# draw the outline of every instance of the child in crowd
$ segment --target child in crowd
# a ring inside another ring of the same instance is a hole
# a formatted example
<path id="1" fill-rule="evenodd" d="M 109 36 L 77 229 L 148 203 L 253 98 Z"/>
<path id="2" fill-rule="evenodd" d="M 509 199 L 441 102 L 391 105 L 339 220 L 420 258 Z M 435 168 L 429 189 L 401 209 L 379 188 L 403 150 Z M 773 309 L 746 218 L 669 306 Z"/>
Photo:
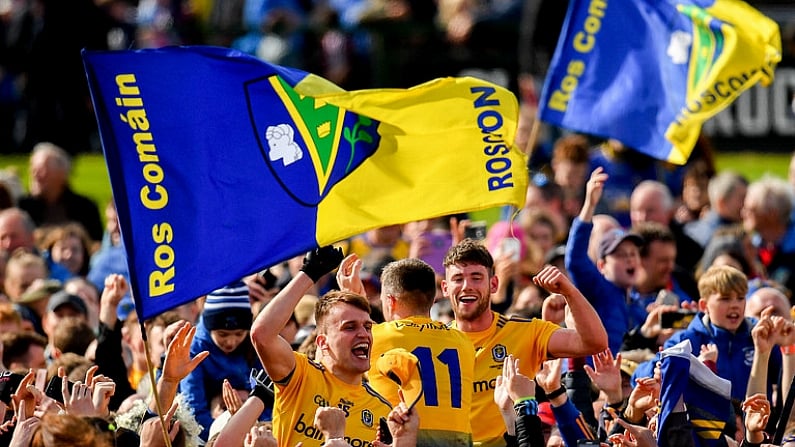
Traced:
<path id="1" fill-rule="evenodd" d="M 250 389 L 249 377 L 252 367 L 261 368 L 254 354 L 249 338 L 249 332 L 252 322 L 252 315 L 247 286 L 241 282 L 214 291 L 207 296 L 204 307 L 190 351 L 192 357 L 203 351 L 209 351 L 210 355 L 191 373 L 181 382 L 181 390 L 188 398 L 188 402 L 195 412 L 196 420 L 204 427 L 200 436 L 206 442 L 213 419 L 211 408 L 211 399 L 222 394 L 222 385 L 226 379 L 236 391 L 242 394 L 244 400 Z"/>
<path id="2" fill-rule="evenodd" d="M 748 288 L 747 278 L 742 272 L 733 267 L 725 266 L 715 266 L 708 269 L 700 278 L 698 284 L 700 298 L 698 304 L 699 312 L 687 328 L 673 335 L 665 344 L 666 349 L 686 339 L 690 340 L 694 355 L 698 355 L 702 346 L 713 344 L 717 345 L 717 375 L 732 382 L 731 397 L 742 401 L 745 396 L 755 350 L 751 331 L 757 319 L 745 317 L 746 296 Z M 778 350 L 773 350 L 770 360 L 770 371 L 780 371 L 781 357 Z"/>

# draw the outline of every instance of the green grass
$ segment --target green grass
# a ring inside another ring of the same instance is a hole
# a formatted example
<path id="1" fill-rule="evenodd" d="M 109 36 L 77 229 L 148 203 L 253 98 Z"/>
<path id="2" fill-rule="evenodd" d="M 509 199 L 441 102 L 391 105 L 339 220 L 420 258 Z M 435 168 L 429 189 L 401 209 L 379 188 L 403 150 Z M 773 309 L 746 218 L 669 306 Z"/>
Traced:
<path id="1" fill-rule="evenodd" d="M 751 181 L 761 178 L 765 173 L 787 179 L 790 153 L 770 153 L 738 152 L 736 153 L 719 153 L 716 162 L 719 171 L 730 169 L 743 174 Z M 102 210 L 112 196 L 107 170 L 103 157 L 99 154 L 78 155 L 73 161 L 73 172 L 71 178 L 71 183 L 74 190 L 93 199 Z M 4 167 L 15 166 L 24 186 L 28 186 L 28 157 L 24 155 L 0 156 L 0 166 Z M 476 213 L 475 218 L 479 219 L 492 220 L 494 213 L 486 211 Z"/>
<path id="2" fill-rule="evenodd" d="M 758 179 L 767 174 L 782 178 L 787 180 L 791 153 L 766 153 L 744 152 L 737 152 L 735 153 L 724 153 L 718 154 L 716 161 L 717 168 L 719 172 L 723 170 L 732 170 L 742 174 L 747 177 L 750 182 Z"/>

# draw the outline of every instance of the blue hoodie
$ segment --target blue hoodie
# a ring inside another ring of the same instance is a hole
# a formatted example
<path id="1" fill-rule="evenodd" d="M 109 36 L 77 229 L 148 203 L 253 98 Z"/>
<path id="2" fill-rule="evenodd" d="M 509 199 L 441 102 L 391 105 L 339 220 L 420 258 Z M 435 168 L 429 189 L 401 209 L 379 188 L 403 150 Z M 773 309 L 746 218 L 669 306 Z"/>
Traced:
<path id="1" fill-rule="evenodd" d="M 205 442 L 209 435 L 209 430 L 213 420 L 210 410 L 210 400 L 221 393 L 223 380 L 228 379 L 233 388 L 239 390 L 251 390 L 251 385 L 249 380 L 251 368 L 262 368 L 254 354 L 252 363 L 248 361 L 246 353 L 247 344 L 245 340 L 237 350 L 230 354 L 224 353 L 212 340 L 209 332 L 201 320 L 196 326 L 197 330 L 190 349 L 191 358 L 204 350 L 209 351 L 210 355 L 201 362 L 194 371 L 180 382 L 181 392 L 186 395 L 187 401 L 193 409 L 197 421 L 203 428 L 200 436 Z"/>
<path id="2" fill-rule="evenodd" d="M 732 382 L 731 396 L 742 401 L 745 397 L 755 350 L 751 332 L 757 320 L 748 316 L 741 324 L 735 334 L 712 324 L 703 312 L 699 312 L 687 328 L 674 334 L 664 345 L 666 349 L 686 339 L 690 340 L 695 356 L 699 355 L 701 346 L 706 344 L 713 343 L 717 346 L 718 351 L 717 366 L 717 375 Z M 781 368 L 781 355 L 779 349 L 773 349 L 770 356 L 769 371 L 773 376 L 773 383 L 777 383 L 777 378 Z M 771 381 L 769 377 L 768 384 L 769 395 Z"/>
<path id="3" fill-rule="evenodd" d="M 609 348 L 614 355 L 619 352 L 623 341 L 624 334 L 637 325 L 643 324 L 647 315 L 644 304 L 639 301 L 630 299 L 628 295 L 628 289 L 622 288 L 606 279 L 587 255 L 588 243 L 593 227 L 593 222 L 583 222 L 577 216 L 572 224 L 564 258 L 566 268 L 573 283 L 583 294 L 591 304 L 599 316 L 606 330 L 608 337 Z"/>

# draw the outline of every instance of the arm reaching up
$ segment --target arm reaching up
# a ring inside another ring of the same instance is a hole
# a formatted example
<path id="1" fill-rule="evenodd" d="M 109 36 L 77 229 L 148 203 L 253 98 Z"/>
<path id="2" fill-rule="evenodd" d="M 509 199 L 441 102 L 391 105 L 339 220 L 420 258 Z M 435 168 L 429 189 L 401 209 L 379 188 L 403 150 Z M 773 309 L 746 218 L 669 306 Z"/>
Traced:
<path id="1" fill-rule="evenodd" d="M 186 377 L 209 355 L 209 351 L 203 351 L 191 359 L 190 354 L 191 344 L 197 329 L 188 322 L 180 321 L 171 324 L 180 327 L 174 337 L 168 344 L 161 375 L 157 383 L 158 395 L 160 399 L 161 409 L 171 408 L 174 399 L 181 381 Z M 149 409 L 154 413 L 158 413 L 156 403 L 152 399 L 149 404 Z"/>
<path id="2" fill-rule="evenodd" d="M 301 270 L 293 278 L 259 314 L 252 325 L 251 334 L 252 343 L 266 371 L 275 382 L 279 382 L 290 374 L 295 369 L 295 359 L 291 345 L 278 334 L 288 321 L 301 297 L 309 290 L 318 279 L 335 269 L 343 259 L 342 251 L 331 246 L 327 246 L 314 250 L 306 255 Z"/>
<path id="3" fill-rule="evenodd" d="M 602 167 L 597 167 L 592 173 L 586 185 L 586 194 L 582 209 L 579 215 L 579 219 L 584 222 L 591 222 L 597 205 L 602 196 L 604 188 L 604 183 L 608 180 L 608 175 L 604 173 Z"/>

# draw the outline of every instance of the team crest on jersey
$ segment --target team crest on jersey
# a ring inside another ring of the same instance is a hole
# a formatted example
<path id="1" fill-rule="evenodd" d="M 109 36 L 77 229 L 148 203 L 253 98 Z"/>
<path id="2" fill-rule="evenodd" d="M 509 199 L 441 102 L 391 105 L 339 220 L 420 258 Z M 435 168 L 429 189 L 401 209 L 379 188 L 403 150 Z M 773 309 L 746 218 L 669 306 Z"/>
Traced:
<path id="1" fill-rule="evenodd" d="M 326 196 L 331 188 L 354 170 L 377 150 L 380 140 L 378 130 L 379 122 L 327 103 L 322 100 L 299 94 L 279 76 L 274 75 L 248 82 L 245 87 L 250 119 L 264 160 L 270 171 L 287 193 L 302 205 L 315 206 Z"/>
<path id="2" fill-rule="evenodd" d="M 361 413 L 361 419 L 362 423 L 368 427 L 372 427 L 374 422 L 374 417 L 372 412 L 368 409 L 364 409 Z"/>
<path id="3" fill-rule="evenodd" d="M 755 349 L 752 345 L 751 347 L 747 347 L 743 348 L 744 360 L 745 365 L 750 367 L 753 363 L 753 360 L 755 352 Z"/>
<path id="4" fill-rule="evenodd" d="M 504 360 L 507 356 L 507 348 L 503 345 L 500 344 L 495 346 L 492 349 L 492 356 L 495 361 L 499 362 L 503 362 Z"/>

